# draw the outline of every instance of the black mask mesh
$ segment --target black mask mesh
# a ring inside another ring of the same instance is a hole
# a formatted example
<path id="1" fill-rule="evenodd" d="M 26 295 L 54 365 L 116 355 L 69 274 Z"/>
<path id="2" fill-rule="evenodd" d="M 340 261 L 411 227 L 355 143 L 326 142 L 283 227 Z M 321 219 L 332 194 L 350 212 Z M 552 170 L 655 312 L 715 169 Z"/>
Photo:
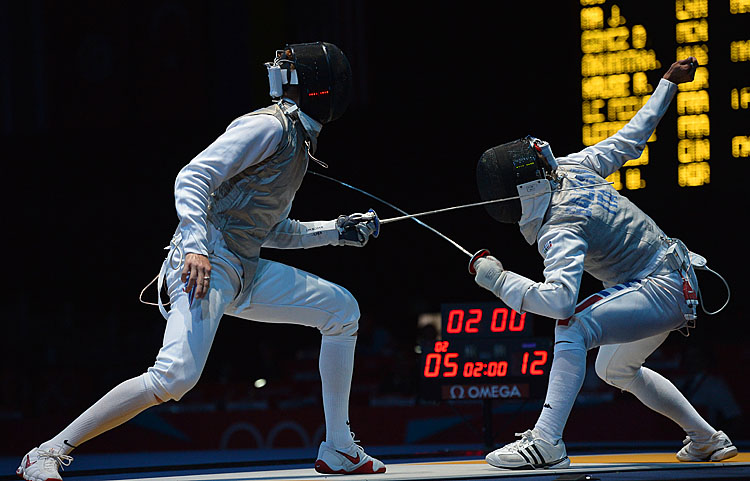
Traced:
<path id="1" fill-rule="evenodd" d="M 537 165 L 538 155 L 527 139 L 522 139 L 488 149 L 482 154 L 477 165 L 476 176 L 480 198 L 484 201 L 514 197 L 518 196 L 517 185 L 532 181 L 543 176 Z M 519 199 L 485 205 L 486 210 L 495 220 L 505 223 L 517 223 L 521 217 L 521 204 Z"/>
<path id="2" fill-rule="evenodd" d="M 352 79 L 351 68 L 347 58 L 339 48 L 331 43 L 321 42 L 297 44 L 286 47 L 292 49 L 300 87 L 300 106 L 303 111 L 321 123 L 327 123 L 342 116 L 351 101 Z"/>

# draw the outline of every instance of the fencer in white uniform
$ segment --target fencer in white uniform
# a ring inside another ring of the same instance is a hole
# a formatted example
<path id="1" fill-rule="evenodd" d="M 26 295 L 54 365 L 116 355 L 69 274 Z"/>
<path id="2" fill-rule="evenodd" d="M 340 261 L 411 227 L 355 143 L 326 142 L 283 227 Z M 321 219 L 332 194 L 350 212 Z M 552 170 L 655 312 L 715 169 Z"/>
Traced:
<path id="1" fill-rule="evenodd" d="M 236 119 L 218 138 L 179 172 L 175 182 L 175 202 L 179 223 L 160 273 L 170 298 L 169 309 L 159 306 L 167 321 L 162 346 L 152 367 L 146 372 L 115 387 L 55 437 L 28 452 L 16 473 L 28 480 L 60 480 L 59 470 L 71 462 L 70 452 L 88 440 L 131 419 L 146 408 L 171 400 L 178 401 L 198 382 L 222 316 L 226 314 L 254 321 L 305 325 L 318 329 L 322 335 L 319 362 L 327 439 L 321 443 L 314 469 L 324 474 L 370 474 L 386 472 L 384 464 L 355 444 L 349 428 L 348 407 L 359 314 L 357 302 L 346 289 L 300 269 L 260 258 L 261 247 L 292 249 L 334 245 L 364 246 L 378 228 L 375 212 L 347 215 L 329 221 L 301 222 L 289 218 L 292 200 L 303 179 L 322 125 L 341 116 L 349 103 L 351 76 L 348 60 L 334 44 L 319 42 L 289 45 L 278 51 L 273 62 L 267 64 L 274 104 Z"/>
<path id="2" fill-rule="evenodd" d="M 680 461 L 722 460 L 738 453 L 727 436 L 707 423 L 669 380 L 643 365 L 647 357 L 662 344 L 671 331 L 690 326 L 696 317 L 697 285 L 692 263 L 701 264 L 706 260 L 688 251 L 681 241 L 667 237 L 652 219 L 603 180 L 629 160 L 639 157 L 675 94 L 678 83 L 692 81 L 697 62 L 692 57 L 674 63 L 660 81 L 649 100 L 624 127 L 614 135 L 575 154 L 555 159 L 547 143 L 531 137 L 487 150 L 478 164 L 477 180 L 482 196 L 487 199 L 520 196 L 519 201 L 487 209 L 498 221 L 518 223 L 526 241 L 536 245 L 544 261 L 544 281 L 537 282 L 503 268 L 501 261 L 491 256 L 479 257 L 473 264 L 477 284 L 491 291 L 517 312 L 530 312 L 556 319 L 554 354 L 544 406 L 534 427 L 519 435 L 520 439 L 486 455 L 487 463 L 502 468 L 562 468 L 570 465 L 561 435 L 584 378 L 587 350 L 599 347 L 595 371 L 606 383 L 633 394 L 647 406 L 675 421 L 688 435 L 677 457 Z M 581 279 L 585 271 L 602 281 L 605 289 L 577 304 Z"/>

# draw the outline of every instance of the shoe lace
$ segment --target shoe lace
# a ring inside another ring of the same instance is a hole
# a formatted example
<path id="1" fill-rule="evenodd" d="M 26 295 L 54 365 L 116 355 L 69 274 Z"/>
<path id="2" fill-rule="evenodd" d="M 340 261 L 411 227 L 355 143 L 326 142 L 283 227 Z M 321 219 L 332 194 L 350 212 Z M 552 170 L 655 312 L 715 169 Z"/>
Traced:
<path id="1" fill-rule="evenodd" d="M 533 433 L 530 429 L 522 433 L 515 433 L 515 437 L 519 437 L 521 438 L 507 445 L 506 449 L 516 450 L 516 449 L 524 447 L 532 443 L 534 439 Z"/>
<path id="2" fill-rule="evenodd" d="M 53 469 L 57 472 L 57 469 L 64 470 L 64 468 L 70 465 L 73 460 L 71 456 L 58 453 L 53 450 L 45 450 L 37 449 L 37 457 L 42 461 L 45 469 Z"/>
<path id="3" fill-rule="evenodd" d="M 358 444 L 358 443 L 362 442 L 358 439 L 356 439 L 356 437 L 355 433 L 350 431 L 350 434 L 352 438 L 353 445 L 357 451 L 364 453 L 364 448 Z"/>

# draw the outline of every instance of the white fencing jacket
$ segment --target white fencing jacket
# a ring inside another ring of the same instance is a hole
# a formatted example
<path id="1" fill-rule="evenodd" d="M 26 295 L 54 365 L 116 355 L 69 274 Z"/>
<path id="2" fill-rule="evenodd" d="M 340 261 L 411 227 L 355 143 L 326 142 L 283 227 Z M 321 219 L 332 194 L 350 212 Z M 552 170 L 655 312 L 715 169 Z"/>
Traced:
<path id="1" fill-rule="evenodd" d="M 174 185 L 175 202 L 179 223 L 172 244 L 181 246 L 182 252 L 210 255 L 211 237 L 219 230 L 230 248 L 243 263 L 237 269 L 243 276 L 242 296 L 247 294 L 251 285 L 261 246 L 277 248 L 303 248 L 340 244 L 335 220 L 325 221 L 301 222 L 288 218 L 295 193 L 305 173 L 307 164 L 307 148 L 302 143 L 302 132 L 307 132 L 306 138 L 314 142 L 322 126 L 296 108 L 294 103 L 285 99 L 279 106 L 260 110 L 237 119 L 230 124 L 226 131 L 179 172 Z M 289 178 L 273 183 L 283 175 L 282 169 L 289 170 Z M 249 233 L 243 237 L 237 234 Z"/>
<path id="2" fill-rule="evenodd" d="M 518 313 L 526 311 L 557 319 L 564 319 L 573 315 L 577 301 L 582 274 L 586 271 L 604 283 L 605 287 L 648 276 L 663 262 L 667 246 L 664 234 L 648 216 L 609 185 L 573 190 L 566 189 L 605 182 L 604 178 L 616 171 L 627 161 L 640 156 L 649 138 L 669 106 L 678 86 L 662 78 L 649 100 L 625 126 L 612 136 L 579 152 L 557 159 L 559 164 L 558 173 L 563 177 L 558 186 L 553 188 L 548 203 L 522 202 L 523 216 L 519 227 L 530 244 L 537 243 L 539 253 L 544 259 L 544 282 L 537 282 L 505 269 L 497 281 L 492 291 Z"/>

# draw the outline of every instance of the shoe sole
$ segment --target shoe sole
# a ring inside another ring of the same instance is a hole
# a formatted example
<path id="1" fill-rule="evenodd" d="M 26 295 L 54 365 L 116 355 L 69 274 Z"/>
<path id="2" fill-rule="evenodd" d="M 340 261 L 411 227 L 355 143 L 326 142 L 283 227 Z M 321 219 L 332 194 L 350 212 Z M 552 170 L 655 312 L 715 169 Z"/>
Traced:
<path id="1" fill-rule="evenodd" d="M 353 470 L 348 471 L 343 468 L 337 470 L 331 469 L 323 460 L 316 460 L 314 467 L 315 471 L 322 474 L 379 474 L 387 472 L 385 466 L 376 471 L 373 468 L 373 461 L 367 461 L 360 466 Z"/>
<path id="2" fill-rule="evenodd" d="M 566 456 L 565 458 L 545 464 L 532 464 L 516 465 L 512 466 L 493 463 L 490 459 L 486 459 L 487 463 L 497 468 L 515 470 L 526 470 L 549 469 L 562 469 L 570 467 L 570 459 Z"/>
<path id="3" fill-rule="evenodd" d="M 19 478 L 26 480 L 30 479 L 26 477 L 24 472 L 21 467 L 17 469 L 16 474 Z M 43 481 L 60 481 L 60 478 L 47 478 Z"/>
<path id="4" fill-rule="evenodd" d="M 702 458 L 691 456 L 680 457 L 678 452 L 677 455 L 677 460 L 686 463 L 704 463 L 710 461 L 722 461 L 737 456 L 737 448 L 734 446 L 727 446 L 727 447 L 719 449 L 708 455 Z"/>
<path id="5" fill-rule="evenodd" d="M 720 461 L 731 458 L 737 455 L 738 451 L 736 447 L 732 445 L 715 451 L 709 455 L 703 458 L 692 457 L 686 458 L 681 458 L 677 455 L 677 460 L 684 462 L 701 462 L 716 461 Z"/>
<path id="6" fill-rule="evenodd" d="M 729 446 L 731 447 L 724 448 L 712 453 L 711 458 L 710 456 L 711 461 L 719 461 L 733 457 L 737 455 L 739 450 L 734 446 Z"/>

